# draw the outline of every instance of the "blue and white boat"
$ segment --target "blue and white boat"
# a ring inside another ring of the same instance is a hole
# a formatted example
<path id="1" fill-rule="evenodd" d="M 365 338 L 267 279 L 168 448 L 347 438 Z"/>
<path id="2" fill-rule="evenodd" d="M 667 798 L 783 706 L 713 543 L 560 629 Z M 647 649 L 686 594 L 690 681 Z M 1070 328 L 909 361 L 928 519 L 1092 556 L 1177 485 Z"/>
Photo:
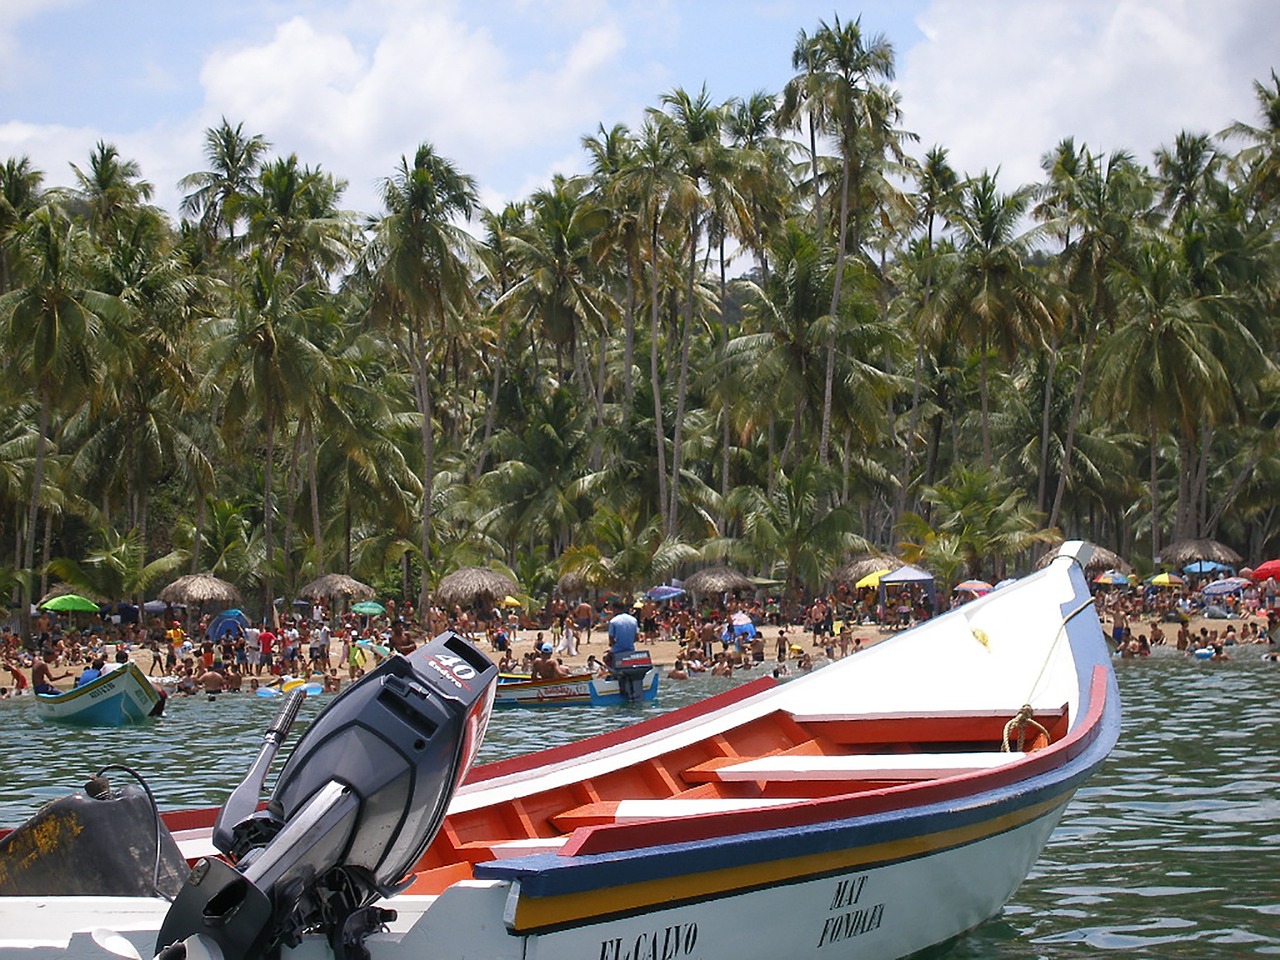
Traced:
<path id="1" fill-rule="evenodd" d="M 85 684 L 57 694 L 36 694 L 37 713 L 45 720 L 92 726 L 116 726 L 140 721 L 150 716 L 160 700 L 160 695 L 133 661 L 107 671 Z"/>

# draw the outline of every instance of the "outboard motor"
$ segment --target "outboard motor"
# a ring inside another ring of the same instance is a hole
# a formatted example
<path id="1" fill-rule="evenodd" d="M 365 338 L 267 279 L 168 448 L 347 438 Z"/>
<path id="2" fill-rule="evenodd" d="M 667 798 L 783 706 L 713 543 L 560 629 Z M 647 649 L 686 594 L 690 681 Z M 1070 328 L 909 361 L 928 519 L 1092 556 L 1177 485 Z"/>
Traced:
<path id="1" fill-rule="evenodd" d="M 361 942 L 395 914 L 370 905 L 409 886 L 409 872 L 437 833 L 451 798 L 473 761 L 489 719 L 497 670 L 484 654 L 457 633 L 445 632 L 407 656 L 395 655 L 343 692 L 311 723 L 283 768 L 265 810 L 256 810 L 268 768 L 298 711 L 303 694 L 294 690 L 266 734 L 260 751 L 244 781 L 231 794 L 215 822 L 212 843 L 235 861 L 234 866 L 216 858 L 198 860 L 166 917 L 157 940 L 158 958 L 183 957 L 188 944 L 209 955 L 250 960 L 267 956 L 282 945 L 296 946 L 305 931 L 324 932 L 337 958 L 369 956 Z"/>
<path id="2" fill-rule="evenodd" d="M 612 670 L 618 681 L 620 694 L 624 701 L 631 703 L 640 703 L 644 695 L 644 679 L 652 668 L 651 658 L 649 650 L 633 650 L 620 654 L 614 654 Z"/>

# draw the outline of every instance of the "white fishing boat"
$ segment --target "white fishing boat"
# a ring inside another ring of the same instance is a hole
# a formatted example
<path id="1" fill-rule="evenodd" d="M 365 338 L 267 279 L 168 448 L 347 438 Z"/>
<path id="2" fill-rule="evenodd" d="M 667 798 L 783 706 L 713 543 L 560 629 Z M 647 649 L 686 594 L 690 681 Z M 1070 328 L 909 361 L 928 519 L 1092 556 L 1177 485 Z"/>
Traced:
<path id="1" fill-rule="evenodd" d="M 38 713 L 43 719 L 83 725 L 114 726 L 141 721 L 152 715 L 161 700 L 160 695 L 137 666 L 131 661 L 114 667 L 91 681 L 58 694 L 37 694 L 35 698 Z"/>
<path id="2" fill-rule="evenodd" d="M 453 746 L 437 748 L 419 732 L 420 752 L 458 759 L 406 811 L 432 810 L 440 816 L 407 815 L 364 782 L 391 778 L 391 755 L 372 734 L 396 725 L 357 721 L 351 687 L 314 721 L 295 748 L 266 810 L 256 814 L 258 786 L 241 787 L 223 808 L 164 816 L 193 869 L 173 905 L 157 896 L 28 896 L 0 899 L 0 955 L 93 957 L 153 954 L 175 942 L 191 956 L 260 957 L 279 945 L 288 957 L 368 956 L 420 960 L 737 960 L 898 958 L 945 943 L 999 913 L 1032 867 L 1072 797 L 1105 760 L 1118 736 L 1120 707 L 1106 643 L 1072 544 L 1046 568 L 853 656 L 783 684 L 764 677 L 710 700 L 567 746 L 462 771 L 484 722 L 483 656 L 449 635 L 414 653 L 416 676 L 448 681 L 425 698 L 437 703 L 456 695 Z M 422 730 L 398 698 L 408 673 L 392 686 L 375 671 L 371 697 L 414 730 Z M 341 751 L 329 745 L 342 725 L 360 729 Z M 387 836 L 375 844 L 364 828 L 371 817 Z M 459 659 L 476 679 L 456 688 Z M 433 665 L 444 641 L 454 653 Z"/>

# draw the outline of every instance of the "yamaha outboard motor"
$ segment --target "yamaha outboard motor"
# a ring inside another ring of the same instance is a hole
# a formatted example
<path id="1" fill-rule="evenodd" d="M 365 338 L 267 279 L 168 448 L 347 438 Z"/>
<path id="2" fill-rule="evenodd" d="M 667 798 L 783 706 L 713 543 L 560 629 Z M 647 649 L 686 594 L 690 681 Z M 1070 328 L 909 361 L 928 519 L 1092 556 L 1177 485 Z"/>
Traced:
<path id="1" fill-rule="evenodd" d="M 212 858 L 197 861 L 162 925 L 157 943 L 158 957 L 185 957 L 185 944 L 197 943 L 209 955 L 253 960 L 298 943 L 304 932 L 324 932 L 336 957 L 368 957 L 361 941 L 395 914 L 370 905 L 409 886 L 409 872 L 437 833 L 452 795 L 470 767 L 487 725 L 498 670 L 484 654 L 457 633 L 445 632 L 407 656 L 395 655 L 337 697 L 309 726 L 281 772 L 266 808 L 256 811 L 266 772 L 300 705 L 303 693 L 294 690 L 264 738 L 263 745 L 249 772 L 219 813 L 212 840 L 235 864 Z"/>
<path id="2" fill-rule="evenodd" d="M 614 655 L 612 667 L 612 671 L 616 677 L 619 685 L 619 692 L 623 700 L 630 703 L 639 703 L 644 697 L 644 679 L 652 668 L 650 653 L 646 650 L 634 650 Z"/>

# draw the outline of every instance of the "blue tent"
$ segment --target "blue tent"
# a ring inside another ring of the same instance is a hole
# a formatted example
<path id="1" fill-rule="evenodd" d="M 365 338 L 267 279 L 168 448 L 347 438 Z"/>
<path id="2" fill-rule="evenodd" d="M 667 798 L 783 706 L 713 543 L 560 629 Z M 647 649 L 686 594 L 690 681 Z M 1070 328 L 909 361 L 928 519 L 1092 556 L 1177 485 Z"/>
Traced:
<path id="1" fill-rule="evenodd" d="M 234 635 L 242 632 L 249 627 L 250 623 L 248 618 L 241 610 L 232 608 L 221 612 L 211 620 L 206 632 L 207 637 L 211 640 L 218 641 L 227 633 Z"/>

